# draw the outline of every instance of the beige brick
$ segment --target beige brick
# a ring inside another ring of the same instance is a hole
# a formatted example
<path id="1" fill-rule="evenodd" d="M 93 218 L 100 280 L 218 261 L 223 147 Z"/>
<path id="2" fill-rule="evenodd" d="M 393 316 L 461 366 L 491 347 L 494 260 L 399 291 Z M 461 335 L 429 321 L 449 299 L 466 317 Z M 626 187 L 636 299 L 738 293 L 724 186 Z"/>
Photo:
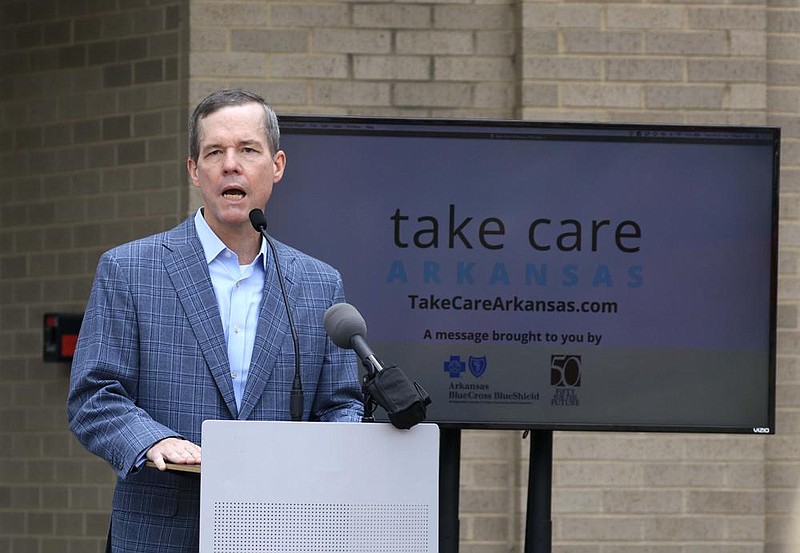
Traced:
<path id="1" fill-rule="evenodd" d="M 318 81 L 313 84 L 312 91 L 312 102 L 322 105 L 387 105 L 390 100 L 390 83 L 338 82 Z"/>
<path id="2" fill-rule="evenodd" d="M 385 30 L 339 29 L 316 29 L 312 35 L 312 43 L 314 52 L 353 53 L 369 53 L 373 54 L 388 53 L 391 49 L 391 33 Z"/>
<path id="3" fill-rule="evenodd" d="M 792 0 L 788 0 L 786 4 L 787 10 L 781 10 L 777 9 L 769 10 L 767 14 L 768 20 L 768 28 L 770 32 L 777 33 L 795 33 L 800 32 L 800 13 L 796 10 L 797 6 Z"/>
<path id="4" fill-rule="evenodd" d="M 513 76 L 513 68 L 509 59 L 503 58 L 457 57 L 436 57 L 434 61 L 434 79 L 444 81 L 487 81 L 510 80 Z"/>
<path id="5" fill-rule="evenodd" d="M 642 468 L 639 464 L 617 462 L 611 463 L 589 462 L 558 462 L 555 467 L 554 482 L 559 488 L 584 488 L 596 486 L 627 487 L 637 487 L 643 484 Z"/>
<path id="6" fill-rule="evenodd" d="M 379 4 L 375 5 L 353 5 L 353 23 L 355 27 L 395 28 L 400 29 L 414 29 L 430 27 L 432 14 L 430 7 L 421 5 Z"/>
<path id="7" fill-rule="evenodd" d="M 306 52 L 308 48 L 308 33 L 304 30 L 256 29 L 232 29 L 231 34 L 231 50 L 235 52 L 258 52 L 263 53 L 286 52 Z"/>
<path id="8" fill-rule="evenodd" d="M 761 30 L 766 29 L 766 11 L 761 7 L 724 7 L 689 7 L 688 12 L 688 28 L 705 29 L 742 29 Z"/>
<path id="9" fill-rule="evenodd" d="M 508 545 L 504 543 L 473 542 L 463 546 L 459 546 L 459 553 L 506 553 L 508 550 Z"/>
<path id="10" fill-rule="evenodd" d="M 428 80 L 431 76 L 431 60 L 426 56 L 355 56 L 353 60 L 353 70 L 355 79 L 366 80 L 372 79 L 383 80 Z"/>
<path id="11" fill-rule="evenodd" d="M 765 504 L 767 512 L 775 514 L 784 514 L 789 515 L 793 513 L 795 505 L 797 501 L 797 492 L 794 490 L 790 491 L 768 490 L 766 493 L 766 504 Z"/>
<path id="12" fill-rule="evenodd" d="M 571 490 L 558 486 L 553 489 L 552 504 L 552 510 L 554 514 L 563 514 L 599 513 L 603 511 L 603 491 L 595 489 L 585 489 Z"/>
<path id="13" fill-rule="evenodd" d="M 765 497 L 762 491 L 749 492 L 729 491 L 693 491 L 689 490 L 686 497 L 686 507 L 692 512 L 699 512 L 709 514 L 759 514 L 764 512 Z"/>
<path id="14" fill-rule="evenodd" d="M 515 33 L 508 31 L 480 31 L 476 33 L 476 54 L 481 55 L 512 56 L 515 52 Z"/>
<path id="15" fill-rule="evenodd" d="M 726 107 L 733 109 L 766 109 L 767 105 L 767 86 L 764 84 L 732 84 L 730 87 L 729 98 Z"/>
<path id="16" fill-rule="evenodd" d="M 472 87 L 466 84 L 458 83 L 395 83 L 394 88 L 394 96 L 393 103 L 398 106 L 424 107 L 466 107 L 472 105 Z"/>
<path id="17" fill-rule="evenodd" d="M 562 101 L 565 106 L 579 107 L 602 107 L 637 108 L 641 106 L 642 88 L 638 85 L 591 84 L 567 83 L 562 86 Z"/>
<path id="18" fill-rule="evenodd" d="M 554 458 L 559 459 L 589 459 L 593 460 L 608 459 L 619 461 L 644 460 L 679 460 L 683 459 L 686 440 L 682 438 L 669 438 L 662 435 L 637 435 L 597 433 L 588 434 L 578 433 L 558 434 L 559 440 L 554 439 Z"/>
<path id="19" fill-rule="evenodd" d="M 705 542 L 724 539 L 726 526 L 724 517 L 698 516 L 685 516 L 683 517 L 658 517 L 644 521 L 644 538 L 648 540 L 668 541 L 677 536 L 686 541 L 700 541 Z"/>
<path id="20" fill-rule="evenodd" d="M 267 73 L 267 57 L 261 54 L 227 53 L 217 53 L 207 52 L 190 55 L 190 70 L 193 74 L 213 77 L 218 76 L 251 77 L 264 77 Z"/>
<path id="21" fill-rule="evenodd" d="M 271 57 L 271 63 L 270 74 L 275 77 L 283 78 L 290 77 L 323 78 L 346 78 L 348 74 L 348 61 L 346 55 L 308 54 L 310 55 L 276 54 Z"/>
<path id="22" fill-rule="evenodd" d="M 536 30 L 524 29 L 522 35 L 522 52 L 529 55 L 540 54 L 556 54 L 559 50 L 559 35 L 557 31 L 547 30 Z"/>
<path id="23" fill-rule="evenodd" d="M 542 3 L 542 2 L 526 0 L 522 5 L 522 24 L 523 28 L 577 27 L 586 27 L 599 28 L 602 20 L 602 10 L 600 6 L 588 3 L 580 4 Z"/>
<path id="24" fill-rule="evenodd" d="M 273 105 L 282 104 L 304 104 L 308 102 L 307 94 L 308 90 L 308 83 L 293 81 L 281 81 L 274 79 L 269 80 L 247 81 L 232 81 L 230 86 L 249 89 L 261 95 Z"/>
<path id="25" fill-rule="evenodd" d="M 628 514 L 676 514 L 681 512 L 683 508 L 683 492 L 671 490 L 656 491 L 652 490 L 608 490 L 603 493 L 603 512 L 607 513 Z"/>
<path id="26" fill-rule="evenodd" d="M 684 6 L 643 6 L 621 5 L 609 5 L 606 16 L 608 29 L 624 28 L 645 29 L 678 29 L 683 27 L 686 16 L 686 12 Z"/>
<path id="27" fill-rule="evenodd" d="M 750 543 L 755 544 L 756 548 L 761 546 L 765 541 L 766 535 L 764 522 L 765 518 L 763 515 L 751 516 L 743 516 L 739 515 L 734 517 L 730 517 L 728 524 L 727 539 L 736 542 L 744 542 L 741 547 L 747 547 L 744 543 Z"/>
<path id="28" fill-rule="evenodd" d="M 503 516 L 479 516 L 474 518 L 472 526 L 472 536 L 475 541 L 499 541 L 501 542 L 509 540 L 510 534 L 511 526 L 507 517 Z"/>
<path id="29" fill-rule="evenodd" d="M 642 33 L 636 32 L 611 32 L 581 29 L 566 29 L 561 32 L 565 53 L 639 53 L 642 49 Z"/>
<path id="30" fill-rule="evenodd" d="M 584 80 L 596 80 L 600 78 L 602 73 L 602 61 L 597 59 L 583 58 L 530 57 L 523 60 L 523 79 Z"/>
<path id="31" fill-rule="evenodd" d="M 789 35 L 769 34 L 767 42 L 767 56 L 770 61 L 787 61 L 792 62 L 800 59 L 800 34 L 796 35 Z"/>
<path id="32" fill-rule="evenodd" d="M 472 32 L 458 31 L 445 31 L 437 30 L 413 31 L 397 30 L 396 35 L 396 49 L 399 54 L 471 54 L 475 49 L 474 41 Z"/>
<path id="33" fill-rule="evenodd" d="M 233 25 L 243 25 L 264 26 L 268 25 L 268 5 L 264 3 L 252 2 L 236 2 L 232 3 L 196 1 L 192 3 L 192 7 L 190 11 L 192 24 L 200 26 L 211 25 L 218 27 Z"/>
<path id="34" fill-rule="evenodd" d="M 305 3 L 295 2 L 279 3 L 275 2 L 269 6 L 272 25 L 280 28 L 293 27 L 348 27 L 350 15 L 348 4 L 340 3 Z"/>
<path id="35" fill-rule="evenodd" d="M 800 112 L 800 89 L 796 89 L 789 87 L 783 87 L 769 86 L 767 92 L 767 97 L 770 110 L 777 112 L 786 112 L 793 113 Z"/>
<path id="36" fill-rule="evenodd" d="M 796 85 L 800 84 L 800 62 L 786 63 L 788 62 L 772 62 L 767 65 L 769 83 L 777 86 L 790 85 Z"/>
<path id="37" fill-rule="evenodd" d="M 749 57 L 762 57 L 766 55 L 767 47 L 767 37 L 765 33 L 761 31 L 750 31 L 730 30 L 730 54 L 734 56 Z"/>
<path id="38" fill-rule="evenodd" d="M 544 84 L 528 83 L 522 86 L 522 104 L 527 106 L 554 107 L 558 106 L 559 98 L 558 85 L 554 84 Z"/>
<path id="39" fill-rule="evenodd" d="M 513 83 L 509 82 L 499 82 L 497 83 L 476 83 L 474 91 L 474 104 L 476 108 L 493 108 L 510 109 L 514 107 L 515 91 Z M 500 116 L 504 118 L 511 117 L 507 114 Z"/>
<path id="40" fill-rule="evenodd" d="M 716 82 L 720 81 L 743 82 L 763 82 L 766 76 L 766 64 L 757 60 L 725 59 L 727 60 L 688 60 L 688 78 L 690 82 Z"/>
<path id="41" fill-rule="evenodd" d="M 434 27 L 438 29 L 450 29 L 485 30 L 507 29 L 511 28 L 513 19 L 513 10 L 511 4 L 507 2 L 499 5 L 467 6 L 435 6 L 433 14 Z"/>
<path id="42" fill-rule="evenodd" d="M 503 489 L 491 490 L 482 489 L 484 490 L 463 490 L 460 495 L 460 510 L 466 513 L 503 512 L 507 511 L 509 507 L 509 498 L 507 490 Z"/>
<path id="43" fill-rule="evenodd" d="M 685 66 L 683 61 L 679 59 L 611 59 L 606 62 L 606 74 L 609 81 L 673 81 L 680 82 L 684 80 Z"/>
<path id="44" fill-rule="evenodd" d="M 685 463 L 679 464 L 671 463 L 667 464 L 649 464 L 643 467 L 643 486 L 649 488 L 703 487 L 708 488 L 721 486 L 725 481 L 726 472 L 717 464 L 689 464 Z"/>
<path id="45" fill-rule="evenodd" d="M 491 431 L 466 431 L 462 433 L 461 454 L 462 458 L 471 459 L 502 459 L 506 458 L 510 451 L 515 451 L 515 447 L 520 447 L 520 434 L 511 432 Z M 527 449 L 529 442 L 522 442 Z"/>
<path id="46" fill-rule="evenodd" d="M 750 436 L 742 438 L 730 437 L 725 438 L 713 437 L 700 437 L 686 440 L 686 458 L 690 460 L 702 459 L 707 461 L 716 460 L 740 460 L 749 461 L 762 460 L 764 453 L 762 439 Z"/>
<path id="47" fill-rule="evenodd" d="M 605 517 L 571 516 L 566 514 L 558 518 L 562 521 L 554 530 L 554 539 L 568 541 L 576 540 L 607 541 L 612 540 L 616 542 L 639 541 L 645 537 L 645 526 L 649 523 L 647 519 L 630 516 L 622 518 L 616 517 Z"/>
<path id="48" fill-rule="evenodd" d="M 668 54 L 677 55 L 681 54 L 704 55 L 726 55 L 729 51 L 729 40 L 728 33 L 724 31 L 693 31 L 689 32 L 650 32 L 646 34 L 646 52 L 654 54 Z"/>

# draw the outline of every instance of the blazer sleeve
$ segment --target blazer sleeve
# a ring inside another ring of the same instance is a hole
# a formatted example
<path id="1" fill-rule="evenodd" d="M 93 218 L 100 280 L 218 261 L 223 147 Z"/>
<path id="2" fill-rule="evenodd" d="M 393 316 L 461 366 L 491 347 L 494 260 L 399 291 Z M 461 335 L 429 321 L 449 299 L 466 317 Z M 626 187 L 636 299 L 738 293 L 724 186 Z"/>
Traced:
<path id="1" fill-rule="evenodd" d="M 325 350 L 313 407 L 313 419 L 328 422 L 361 422 L 363 415 L 363 398 L 359 381 L 357 362 L 354 352 L 340 348 L 333 343 L 329 338 L 325 339 Z M 334 283 L 330 305 L 345 302 L 345 297 L 341 275 L 333 269 Z"/>
<path id="2" fill-rule="evenodd" d="M 136 306 L 126 274 L 111 251 L 101 257 L 80 332 L 71 371 L 67 408 L 70 429 L 86 449 L 106 460 L 122 479 L 129 474 L 140 454 L 161 439 L 177 436 L 175 432 L 154 420 L 143 410 L 136 405 L 140 358 Z"/>

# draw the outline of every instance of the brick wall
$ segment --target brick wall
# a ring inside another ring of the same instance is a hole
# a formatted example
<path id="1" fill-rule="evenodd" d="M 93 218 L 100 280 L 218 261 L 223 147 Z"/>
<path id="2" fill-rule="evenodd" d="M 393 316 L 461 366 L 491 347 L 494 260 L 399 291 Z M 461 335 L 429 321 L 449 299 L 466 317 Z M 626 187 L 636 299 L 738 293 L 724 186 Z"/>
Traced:
<path id="1" fill-rule="evenodd" d="M 279 112 L 439 117 L 476 117 L 560 120 L 781 125 L 783 131 L 778 338 L 778 435 L 767 437 L 662 434 L 556 433 L 554 438 L 553 543 L 559 553 L 653 552 L 658 553 L 787 553 L 800 547 L 798 489 L 800 485 L 800 332 L 798 328 L 800 215 L 800 7 L 796 0 L 561 0 L 293 0 L 131 0 L 66 2 L 22 0 L 0 6 L 0 140 L 2 161 L 0 215 L 0 551 L 97 551 L 107 518 L 111 472 L 84 454 L 64 429 L 63 401 L 68 368 L 41 363 L 41 313 L 50 310 L 81 310 L 98 252 L 114 244 L 170 225 L 197 204 L 183 177 L 183 132 L 188 106 L 220 86 L 247 86 L 268 96 Z M 521 551 L 527 477 L 528 442 L 517 432 L 464 432 L 462 443 L 461 552 L 474 553 Z"/>
<path id="2" fill-rule="evenodd" d="M 178 76 L 185 68 L 185 6 L 179 1 L 58 2 L 54 1 L 4 1 L 0 7 L 0 168 L 0 454 L 0 552 L 101 552 L 105 539 L 114 474 L 104 463 L 86 453 L 66 429 L 65 404 L 69 365 L 42 362 L 42 318 L 47 311 L 83 312 L 99 253 L 114 245 L 174 224 L 186 211 L 187 183 L 180 160 L 185 154 L 185 85 Z"/>

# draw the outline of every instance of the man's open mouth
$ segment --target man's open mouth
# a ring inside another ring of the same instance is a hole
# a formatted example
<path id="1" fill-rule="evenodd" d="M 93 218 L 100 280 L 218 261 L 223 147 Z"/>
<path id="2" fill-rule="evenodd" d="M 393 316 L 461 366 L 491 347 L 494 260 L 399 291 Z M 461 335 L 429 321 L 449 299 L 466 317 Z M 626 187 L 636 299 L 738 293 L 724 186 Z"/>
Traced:
<path id="1" fill-rule="evenodd" d="M 222 195 L 227 199 L 238 200 L 244 198 L 246 194 L 242 189 L 235 188 L 231 188 L 223 191 Z"/>

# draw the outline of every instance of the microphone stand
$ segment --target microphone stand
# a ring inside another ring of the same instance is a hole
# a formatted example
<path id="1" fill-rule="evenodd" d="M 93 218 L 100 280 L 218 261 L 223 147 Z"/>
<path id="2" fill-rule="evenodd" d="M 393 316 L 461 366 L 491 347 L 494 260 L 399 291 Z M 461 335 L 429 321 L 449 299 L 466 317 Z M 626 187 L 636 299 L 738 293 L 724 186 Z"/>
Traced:
<path id="1" fill-rule="evenodd" d="M 362 422 L 372 423 L 375 422 L 374 413 L 378 406 L 378 402 L 373 397 L 369 390 L 369 385 L 374 379 L 377 372 L 370 361 L 362 360 L 362 365 L 364 366 L 366 373 L 362 380 L 362 392 L 364 400 L 364 414 L 362 417 Z"/>

